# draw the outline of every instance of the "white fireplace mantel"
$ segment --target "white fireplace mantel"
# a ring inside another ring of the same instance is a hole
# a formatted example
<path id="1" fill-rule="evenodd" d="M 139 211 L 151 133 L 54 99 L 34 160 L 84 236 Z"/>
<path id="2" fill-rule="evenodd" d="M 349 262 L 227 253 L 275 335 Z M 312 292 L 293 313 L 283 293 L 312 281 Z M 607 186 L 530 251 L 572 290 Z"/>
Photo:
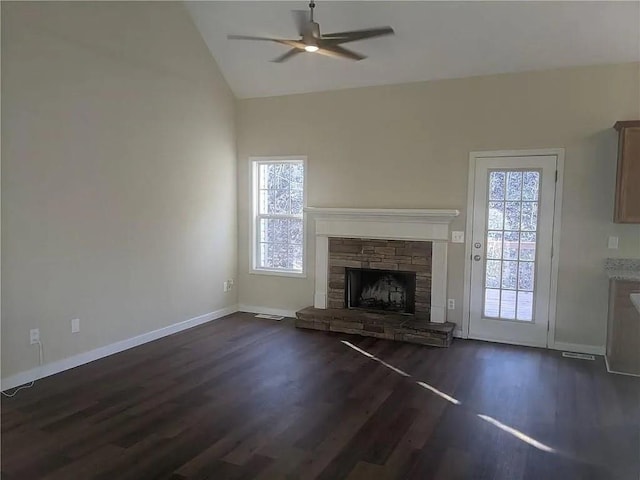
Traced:
<path id="1" fill-rule="evenodd" d="M 460 214 L 459 210 L 451 209 L 384 209 L 362 208 L 306 207 L 305 212 L 321 215 L 334 216 L 382 217 L 393 217 L 397 219 L 406 218 L 428 218 L 432 221 L 438 221 L 447 223 Z"/>
<path id="2" fill-rule="evenodd" d="M 432 261 L 431 322 L 446 322 L 447 248 L 449 233 L 449 224 L 460 212 L 454 209 L 366 209 L 344 208 L 323 208 L 307 207 L 304 212 L 313 217 L 315 226 L 316 261 L 314 307 L 323 309 L 327 307 L 328 274 L 329 266 L 329 237 L 430 241 L 433 242 Z"/>

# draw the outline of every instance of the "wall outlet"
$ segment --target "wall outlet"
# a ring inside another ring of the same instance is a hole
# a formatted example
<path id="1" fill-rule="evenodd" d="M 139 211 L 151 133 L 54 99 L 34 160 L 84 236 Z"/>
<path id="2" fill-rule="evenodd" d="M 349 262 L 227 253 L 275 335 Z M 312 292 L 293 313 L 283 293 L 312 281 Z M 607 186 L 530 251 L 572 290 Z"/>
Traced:
<path id="1" fill-rule="evenodd" d="M 30 344 L 37 344 L 40 340 L 40 334 L 39 329 L 31 329 L 30 332 Z"/>
<path id="2" fill-rule="evenodd" d="M 229 279 L 231 280 L 225 280 L 227 281 L 223 282 L 223 291 L 226 292 L 230 291 L 233 287 L 234 283 L 233 279 Z"/>
<path id="3" fill-rule="evenodd" d="M 608 248 L 611 249 L 618 249 L 619 243 L 619 237 L 615 236 L 609 236 L 608 239 Z"/>
<path id="4" fill-rule="evenodd" d="M 464 231 L 452 231 L 451 234 L 451 242 L 454 243 L 464 243 Z"/>
<path id="5" fill-rule="evenodd" d="M 455 308 L 455 299 L 448 299 L 447 306 L 448 310 L 454 310 Z"/>
<path id="6" fill-rule="evenodd" d="M 74 333 L 78 333 L 80 330 L 80 319 L 76 318 L 71 320 L 71 332 Z"/>

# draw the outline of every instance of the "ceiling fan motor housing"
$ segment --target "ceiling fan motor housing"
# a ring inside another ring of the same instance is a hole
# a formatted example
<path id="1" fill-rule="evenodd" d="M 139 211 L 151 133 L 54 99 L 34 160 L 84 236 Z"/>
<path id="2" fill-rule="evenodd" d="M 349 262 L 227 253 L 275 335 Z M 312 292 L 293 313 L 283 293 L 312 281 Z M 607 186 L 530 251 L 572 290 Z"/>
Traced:
<path id="1" fill-rule="evenodd" d="M 303 33 L 303 42 L 308 45 L 316 45 L 316 41 L 321 38 L 319 24 L 315 22 L 309 22 L 307 30 Z"/>

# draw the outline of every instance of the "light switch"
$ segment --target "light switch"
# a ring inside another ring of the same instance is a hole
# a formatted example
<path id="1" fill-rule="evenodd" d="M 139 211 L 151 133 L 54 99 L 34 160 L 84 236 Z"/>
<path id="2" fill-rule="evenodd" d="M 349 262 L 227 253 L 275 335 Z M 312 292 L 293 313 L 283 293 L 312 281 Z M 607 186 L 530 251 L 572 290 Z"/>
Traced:
<path id="1" fill-rule="evenodd" d="M 452 243 L 464 243 L 464 231 L 452 231 L 451 234 L 451 239 Z"/>
<path id="2" fill-rule="evenodd" d="M 616 236 L 609 236 L 608 241 L 608 248 L 611 249 L 618 249 L 619 242 L 619 238 Z"/>

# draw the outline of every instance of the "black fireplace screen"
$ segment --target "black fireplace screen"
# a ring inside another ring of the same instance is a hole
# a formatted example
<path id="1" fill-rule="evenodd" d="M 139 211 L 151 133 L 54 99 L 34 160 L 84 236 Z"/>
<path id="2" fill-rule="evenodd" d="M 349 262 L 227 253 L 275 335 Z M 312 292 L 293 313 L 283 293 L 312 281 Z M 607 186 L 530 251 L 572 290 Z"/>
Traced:
<path id="1" fill-rule="evenodd" d="M 415 313 L 415 300 L 416 278 L 415 272 L 409 272 L 382 270 L 350 268 L 346 268 L 345 275 L 345 303 L 348 308 L 358 308 L 411 314 Z"/>

